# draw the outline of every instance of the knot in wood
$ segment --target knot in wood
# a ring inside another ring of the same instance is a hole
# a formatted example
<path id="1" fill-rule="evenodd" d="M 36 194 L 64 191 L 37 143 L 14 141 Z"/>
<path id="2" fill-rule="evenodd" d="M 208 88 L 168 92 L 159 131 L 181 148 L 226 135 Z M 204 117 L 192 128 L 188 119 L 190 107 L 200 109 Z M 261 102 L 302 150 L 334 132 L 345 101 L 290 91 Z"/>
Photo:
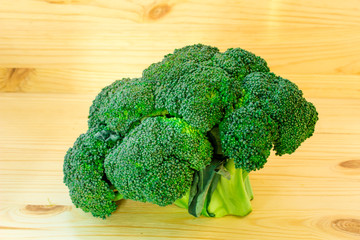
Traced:
<path id="1" fill-rule="evenodd" d="M 350 218 L 348 219 L 337 219 L 333 221 L 332 222 L 332 227 L 337 230 L 358 235 L 360 235 L 360 220 L 358 219 L 354 219 Z"/>
<path id="2" fill-rule="evenodd" d="M 342 162 L 339 165 L 340 167 L 352 169 L 356 169 L 360 168 L 360 160 L 350 160 Z"/>
<path id="3" fill-rule="evenodd" d="M 171 7 L 167 4 L 159 4 L 150 9 L 150 11 L 148 13 L 148 18 L 154 20 L 158 19 L 164 16 L 170 11 Z"/>

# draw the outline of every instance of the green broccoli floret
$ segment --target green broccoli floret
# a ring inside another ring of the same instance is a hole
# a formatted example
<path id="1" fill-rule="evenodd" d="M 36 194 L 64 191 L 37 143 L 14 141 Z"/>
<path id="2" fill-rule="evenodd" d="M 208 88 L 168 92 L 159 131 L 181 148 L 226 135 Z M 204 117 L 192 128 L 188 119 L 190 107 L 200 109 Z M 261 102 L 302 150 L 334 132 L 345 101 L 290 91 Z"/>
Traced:
<path id="1" fill-rule="evenodd" d="M 258 56 L 257 56 L 252 53 L 240 48 L 231 48 L 223 53 L 217 53 L 214 57 L 212 63 L 213 64 L 222 68 L 234 78 L 238 81 L 242 82 L 243 79 L 249 74 L 253 72 L 269 72 L 270 70 L 267 65 L 266 61 Z"/>
<path id="2" fill-rule="evenodd" d="M 105 155 L 117 144 L 117 139 L 108 135 L 106 139 L 103 139 L 104 136 L 100 136 L 101 130 L 90 129 L 87 133 L 81 134 L 75 142 L 73 147 L 68 150 L 65 157 L 63 169 L 64 175 L 64 182 L 68 187 L 70 191 L 70 197 L 75 206 L 80 208 L 87 212 L 91 212 L 96 217 L 104 218 L 111 215 L 112 212 L 116 210 L 115 200 L 116 201 L 121 199 L 121 195 L 114 191 L 112 185 L 107 179 L 105 174 L 104 165 Z"/>
<path id="3" fill-rule="evenodd" d="M 110 215 L 116 208 L 116 200 L 123 198 L 165 206 L 173 203 L 188 210 L 194 216 L 221 217 L 227 215 L 245 216 L 252 210 L 250 202 L 254 198 L 249 179 L 249 172 L 262 169 L 273 148 L 277 155 L 290 154 L 298 148 L 302 142 L 313 134 L 318 117 L 315 107 L 304 98 L 302 93 L 295 84 L 270 72 L 265 60 L 245 50 L 238 48 L 230 48 L 222 54 L 217 48 L 199 44 L 175 50 L 172 54 L 166 55 L 162 61 L 151 65 L 144 70 L 141 78 L 119 80 L 104 88 L 95 99 L 90 109 L 87 133 L 81 135 L 65 155 L 64 170 L 64 182 L 69 188 L 71 198 L 75 205 L 96 216 L 104 218 Z"/>
<path id="4" fill-rule="evenodd" d="M 94 101 L 92 106 L 90 107 L 89 122 L 89 129 L 98 126 L 105 126 L 108 130 L 116 132 L 121 136 L 123 136 L 133 127 L 138 123 L 140 119 L 153 112 L 154 112 L 154 98 L 152 85 L 144 81 L 140 78 L 131 79 L 127 78 L 122 80 L 117 81 L 103 89 Z"/>
<path id="5" fill-rule="evenodd" d="M 171 204 L 177 199 L 183 196 L 190 186 L 193 176 L 194 170 L 201 170 L 210 162 L 212 154 L 212 147 L 210 143 L 204 135 L 181 119 L 176 118 L 152 117 L 144 120 L 140 125 L 135 128 L 125 137 L 120 145 L 107 156 L 105 162 L 106 174 L 109 179 L 124 198 L 145 202 L 149 202 L 163 206 Z"/>
<path id="6" fill-rule="evenodd" d="M 277 123 L 277 136 L 274 142 L 274 149 L 277 155 L 290 154 L 294 152 L 299 147 L 302 142 L 313 134 L 315 125 L 318 119 L 318 115 L 315 108 L 312 103 L 306 101 L 302 93 L 295 84 L 286 79 L 279 77 L 272 73 L 253 73 L 246 76 L 242 86 L 246 94 L 245 99 L 245 104 L 256 102 L 260 102 L 264 111 Z"/>
<path id="7" fill-rule="evenodd" d="M 90 129 L 93 128 L 98 128 L 98 127 L 102 128 L 106 127 L 106 123 L 108 120 L 103 115 L 106 110 L 107 109 L 113 95 L 117 93 L 117 91 L 121 90 L 123 86 L 131 80 L 130 78 L 125 78 L 121 80 L 117 80 L 111 84 L 102 89 L 100 93 L 98 94 L 94 100 L 92 105 L 90 107 L 88 121 L 88 125 Z"/>
<path id="8" fill-rule="evenodd" d="M 269 71 L 265 61 L 251 53 L 241 49 L 230 49 L 224 53 L 220 53 L 218 49 L 213 47 L 198 44 L 175 50 L 173 54 L 166 55 L 161 62 L 153 64 L 143 72 L 143 77 L 145 81 L 155 86 L 155 109 L 165 109 L 172 115 L 182 118 L 194 127 L 203 132 L 210 131 L 215 125 L 219 123 L 228 109 L 232 110 L 233 106 L 241 96 L 240 84 L 246 74 L 255 71 Z"/>
<path id="9" fill-rule="evenodd" d="M 220 135 L 221 143 L 225 156 L 235 160 L 235 167 L 249 172 L 258 169 L 262 168 L 270 154 L 270 150 L 272 149 L 274 140 L 276 137 L 276 131 L 277 125 L 275 121 L 269 117 L 269 115 L 261 108 L 261 104 L 257 102 L 253 103 L 251 102 L 233 112 L 225 119 L 220 123 Z"/>

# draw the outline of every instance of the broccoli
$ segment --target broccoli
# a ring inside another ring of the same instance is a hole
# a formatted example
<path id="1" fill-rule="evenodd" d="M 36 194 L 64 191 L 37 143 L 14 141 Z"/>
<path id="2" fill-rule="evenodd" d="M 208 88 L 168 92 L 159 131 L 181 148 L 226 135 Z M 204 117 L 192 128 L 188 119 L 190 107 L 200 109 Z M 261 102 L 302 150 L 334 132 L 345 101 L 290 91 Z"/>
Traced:
<path id="1" fill-rule="evenodd" d="M 71 200 L 72 200 L 76 207 L 80 207 L 86 212 L 91 212 L 94 216 L 103 218 L 110 215 L 116 209 L 116 201 L 123 197 L 116 191 L 115 192 L 112 185 L 107 179 L 104 172 L 103 158 L 106 156 L 110 149 L 116 145 L 117 141 L 117 137 L 114 138 L 109 135 L 104 137 L 101 130 L 93 128 L 84 134 L 81 134 L 75 142 L 73 147 L 69 149 L 65 157 L 64 164 L 64 183 L 69 187 Z"/>
<path id="2" fill-rule="evenodd" d="M 123 196 L 124 198 L 153 203 L 161 206 L 165 206 L 171 204 L 176 200 L 184 195 L 191 185 L 194 172 L 202 169 L 210 163 L 212 154 L 212 147 L 210 143 L 203 134 L 180 118 L 168 118 L 159 116 L 147 118 L 141 122 L 139 126 L 133 129 L 111 153 L 106 156 L 105 163 L 106 175 L 116 188 Z"/>
<path id="3" fill-rule="evenodd" d="M 145 82 L 140 78 L 138 79 L 128 79 L 118 80 L 109 86 L 104 88 L 96 98 L 93 104 L 90 108 L 89 120 L 88 124 L 90 129 L 99 126 L 105 126 L 108 130 L 113 131 L 124 137 L 129 130 L 138 123 L 140 119 L 154 111 L 154 97 L 152 85 Z"/>
<path id="4" fill-rule="evenodd" d="M 164 206 L 174 204 L 187 209 L 192 216 L 221 217 L 227 215 L 245 216 L 252 211 L 251 202 L 253 194 L 249 179 L 249 173 L 263 168 L 272 149 L 278 155 L 291 154 L 308 138 L 313 134 L 318 117 L 315 107 L 303 97 L 302 91 L 293 83 L 272 73 L 265 60 L 245 50 L 238 48 L 232 48 L 222 53 L 215 47 L 198 44 L 175 50 L 172 54 L 166 55 L 162 61 L 153 64 L 144 70 L 141 78 L 117 80 L 102 90 L 94 100 L 89 112 L 88 131 L 80 136 L 66 154 L 64 164 L 64 183 L 68 186 L 73 204 L 86 212 L 90 212 L 96 217 L 106 218 L 118 208 L 116 202 L 122 199 L 129 199 Z"/>

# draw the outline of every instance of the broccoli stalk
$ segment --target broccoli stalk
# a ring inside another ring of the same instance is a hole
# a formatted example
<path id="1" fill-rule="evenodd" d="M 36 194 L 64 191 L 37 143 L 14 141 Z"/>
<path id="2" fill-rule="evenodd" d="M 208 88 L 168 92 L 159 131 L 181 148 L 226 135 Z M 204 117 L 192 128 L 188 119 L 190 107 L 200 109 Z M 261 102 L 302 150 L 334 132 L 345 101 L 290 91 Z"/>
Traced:
<path id="1" fill-rule="evenodd" d="M 250 184 L 248 173 L 244 170 L 235 168 L 234 160 L 229 159 L 224 166 L 232 178 L 228 179 L 222 176 L 221 176 L 213 193 L 212 193 L 210 202 L 207 208 L 207 212 L 211 213 L 210 216 L 216 217 L 220 217 L 228 215 L 244 216 L 248 214 L 252 211 L 252 207 L 250 202 L 253 198 L 253 193 L 252 188 Z"/>
<path id="2" fill-rule="evenodd" d="M 233 159 L 230 159 L 223 165 L 230 175 L 230 180 L 228 177 L 220 175 L 214 175 L 219 180 L 210 187 L 214 190 L 209 190 L 203 202 L 197 202 L 197 206 L 191 209 L 189 205 L 190 194 L 190 190 L 180 199 L 176 200 L 174 204 L 182 208 L 188 209 L 189 213 L 196 217 L 201 215 L 209 217 L 222 217 L 228 215 L 245 216 L 253 210 L 250 202 L 253 198 L 253 193 L 248 174 L 249 173 L 241 169 L 236 169 Z M 196 207 L 201 210 L 194 214 Z"/>
<path id="3" fill-rule="evenodd" d="M 175 201 L 174 204 L 180 207 L 187 209 L 190 214 L 196 217 L 201 215 L 209 217 L 221 217 L 227 215 L 231 215 L 244 216 L 250 213 L 252 209 L 250 201 L 253 199 L 253 194 L 249 179 L 248 172 L 244 170 L 235 168 L 235 164 L 233 159 L 226 158 L 223 154 L 220 139 L 218 125 L 209 132 L 209 137 L 214 149 L 213 161 L 204 169 L 195 172 L 192 184 L 189 190 L 182 198 Z"/>

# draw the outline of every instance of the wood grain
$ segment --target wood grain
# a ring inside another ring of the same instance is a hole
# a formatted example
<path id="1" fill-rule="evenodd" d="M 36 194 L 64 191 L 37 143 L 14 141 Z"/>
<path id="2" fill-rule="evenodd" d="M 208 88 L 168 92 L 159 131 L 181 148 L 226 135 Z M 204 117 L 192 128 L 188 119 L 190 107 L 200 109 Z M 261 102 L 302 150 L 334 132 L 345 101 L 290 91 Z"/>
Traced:
<path id="1" fill-rule="evenodd" d="M 36 69 L 6 68 L 0 68 L 0 92 L 13 92 L 42 93 L 97 93 L 105 86 L 111 84 L 114 80 L 129 77 L 139 77 L 141 74 L 113 71 L 104 71 L 96 69 L 82 70 L 84 69 L 52 69 L 40 68 Z M 349 98 L 360 99 L 360 79 L 359 75 L 341 75 L 331 74 L 327 75 L 323 74 L 283 74 L 277 71 L 277 74 L 289 79 L 298 85 L 303 91 L 306 97 L 319 98 Z M 18 74 L 27 73 L 27 75 L 20 75 L 19 79 L 24 81 L 14 81 L 14 76 L 13 72 L 17 72 Z"/>
<path id="2" fill-rule="evenodd" d="M 258 1 L 242 0 L 211 1 L 197 0 L 130 0 L 126 1 L 96 0 L 24 0 L 12 1 L 0 0 L 0 239 L 257 239 L 300 239 L 360 239 L 360 0 L 297 1 L 293 0 Z M 172 206 L 164 208 L 132 201 L 122 201 L 116 213 L 106 220 L 96 219 L 74 207 L 62 182 L 63 156 L 79 134 L 85 131 L 89 106 L 99 90 L 117 79 L 140 76 L 143 69 L 178 47 L 199 42 L 216 46 L 222 51 L 230 47 L 243 47 L 266 59 L 272 71 L 295 82 L 303 91 L 306 98 L 318 108 L 320 118 L 313 137 L 302 144 L 296 153 L 280 157 L 271 155 L 265 168 L 250 175 L 254 191 L 253 212 L 245 218 L 227 217 L 219 219 L 193 218 L 182 209 Z"/>
<path id="3" fill-rule="evenodd" d="M 103 236 L 102 227 L 109 226 L 113 236 L 121 236 L 127 239 L 137 238 L 142 231 L 146 237 L 160 237 L 155 232 L 161 230 L 165 237 L 174 232 L 180 238 L 190 238 L 194 233 L 195 229 L 186 223 L 185 230 L 181 228 L 181 221 L 201 222 L 201 234 L 194 239 L 225 239 L 239 234 L 238 225 L 243 230 L 250 226 L 257 233 L 242 231 L 249 239 L 256 239 L 257 234 L 264 233 L 264 239 L 272 239 L 271 236 L 281 239 L 297 238 L 302 239 L 334 239 L 338 236 L 351 239 L 353 235 L 358 236 L 356 230 L 344 230 L 348 224 L 355 227 L 360 215 L 358 190 L 360 178 L 359 158 L 360 140 L 360 126 L 357 122 L 360 118 L 360 101 L 356 99 L 309 99 L 317 106 L 320 116 L 316 134 L 302 145 L 299 151 L 290 156 L 277 157 L 271 156 L 266 168 L 250 175 L 256 198 L 253 202 L 254 212 L 248 217 L 239 219 L 231 225 L 228 218 L 213 220 L 229 230 L 216 230 L 213 236 L 206 233 L 212 221 L 193 219 L 182 210 L 175 207 L 165 208 L 128 201 L 124 203 L 126 207 L 120 206 L 114 217 L 104 221 L 93 220 L 91 216 L 73 208 L 65 187 L 62 183 L 62 159 L 67 149 L 79 134 L 86 130 L 87 109 L 94 95 L 52 94 L 34 94 L 9 93 L 0 95 L 0 112 L 4 114 L 0 122 L 1 127 L 0 188 L 0 200 L 5 209 L 0 212 L 0 218 L 7 221 L 1 227 L 17 227 L 21 234 L 37 232 L 36 238 L 46 238 L 53 235 L 41 234 L 45 229 L 49 229 L 48 221 L 60 221 L 67 226 L 53 224 L 54 235 L 63 228 L 72 227 L 83 229 L 78 234 L 87 234 L 91 236 Z M 150 219 L 149 227 L 144 229 L 135 223 L 141 219 Z M 273 224 L 278 224 L 282 230 L 265 236 Z M 35 217 L 40 228 L 28 229 Z M 24 219 L 28 222 L 19 228 L 17 219 Z M 159 221 L 164 224 L 164 228 L 156 229 Z M 137 219 L 129 224 L 129 214 Z M 10 235 L 14 234 L 13 228 L 10 232 L 4 228 L 4 232 Z M 74 235 L 66 233 L 59 238 Z M 348 223 L 341 222 L 342 219 L 348 219 Z"/>
<path id="4" fill-rule="evenodd" d="M 20 238 L 31 236 L 37 239 L 100 239 L 211 239 L 215 240 L 220 239 L 256 239 L 310 239 L 356 239 L 358 235 L 357 229 L 358 225 L 355 213 L 348 211 L 338 215 L 334 212 L 313 210 L 311 218 L 302 211 L 295 211 L 287 209 L 272 209 L 255 211 L 244 219 L 229 217 L 219 219 L 197 218 L 190 217 L 180 209 L 174 206 L 167 207 L 166 211 L 159 207 L 154 208 L 146 204 L 125 202 L 117 213 L 106 221 L 90 218 L 78 209 L 63 207 L 54 208 L 50 207 L 46 214 L 40 215 L 35 211 L 29 211 L 27 206 L 13 207 L 1 207 L 1 214 L 9 217 L 4 220 L 2 230 L 8 236 L 15 234 Z M 18 223 L 14 228 L 14 222 Z M 43 207 L 39 206 L 41 212 Z"/>
<path id="5" fill-rule="evenodd" d="M 358 0 L 305 1 L 283 0 L 272 1 L 260 0 L 255 2 L 250 0 L 240 1 L 164 1 L 118 1 L 104 0 L 66 1 L 26 0 L 10 1 L 2 0 L 0 10 L 0 27 L 1 31 L 0 46 L 0 65 L 4 67 L 31 68 L 66 68 L 97 69 L 137 75 L 152 62 L 157 61 L 177 47 L 200 42 L 217 46 L 222 50 L 237 46 L 250 50 L 268 60 L 273 71 L 285 74 L 301 74 L 305 72 L 313 74 L 359 74 L 360 38 L 358 34 L 360 27 L 360 5 Z"/>

